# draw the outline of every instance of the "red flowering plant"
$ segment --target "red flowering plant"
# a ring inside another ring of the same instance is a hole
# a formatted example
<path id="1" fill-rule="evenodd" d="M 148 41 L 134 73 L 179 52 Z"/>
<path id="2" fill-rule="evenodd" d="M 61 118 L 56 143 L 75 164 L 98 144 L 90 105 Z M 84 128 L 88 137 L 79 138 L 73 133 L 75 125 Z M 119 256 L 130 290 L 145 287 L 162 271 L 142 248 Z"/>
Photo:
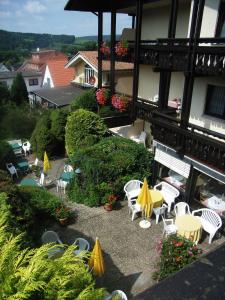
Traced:
<path id="1" fill-rule="evenodd" d="M 126 96 L 122 95 L 114 94 L 111 99 L 112 105 L 121 112 L 125 111 L 126 110 L 129 103 L 129 98 Z"/>
<path id="2" fill-rule="evenodd" d="M 103 106 L 104 105 L 105 105 L 109 97 L 109 90 L 104 88 L 101 88 L 97 90 L 96 93 L 96 99 L 98 104 Z"/>
<path id="3" fill-rule="evenodd" d="M 119 42 L 118 42 L 115 47 L 115 52 L 117 55 L 118 56 L 126 56 L 128 52 L 128 42 L 124 40 L 123 40 Z"/>
<path id="4" fill-rule="evenodd" d="M 192 241 L 179 236 L 174 235 L 170 235 L 165 239 L 160 242 L 158 240 L 157 247 L 157 251 L 160 255 L 160 259 L 157 265 L 158 270 L 153 274 L 153 278 L 158 281 L 163 279 L 174 273 L 190 263 L 196 260 L 203 251 L 195 245 Z"/>
<path id="5" fill-rule="evenodd" d="M 101 45 L 100 50 L 101 53 L 105 55 L 109 55 L 110 53 L 110 47 L 105 43 L 107 42 L 103 42 Z"/>

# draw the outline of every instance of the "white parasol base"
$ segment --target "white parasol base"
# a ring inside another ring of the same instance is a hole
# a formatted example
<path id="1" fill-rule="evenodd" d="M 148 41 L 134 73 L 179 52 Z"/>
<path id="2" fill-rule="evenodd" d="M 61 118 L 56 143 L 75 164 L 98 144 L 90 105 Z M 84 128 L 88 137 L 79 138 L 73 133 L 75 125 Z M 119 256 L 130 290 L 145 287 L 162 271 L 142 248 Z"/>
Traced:
<path id="1" fill-rule="evenodd" d="M 139 226 L 142 228 L 146 229 L 151 227 L 151 222 L 147 220 L 142 220 L 139 222 Z"/>

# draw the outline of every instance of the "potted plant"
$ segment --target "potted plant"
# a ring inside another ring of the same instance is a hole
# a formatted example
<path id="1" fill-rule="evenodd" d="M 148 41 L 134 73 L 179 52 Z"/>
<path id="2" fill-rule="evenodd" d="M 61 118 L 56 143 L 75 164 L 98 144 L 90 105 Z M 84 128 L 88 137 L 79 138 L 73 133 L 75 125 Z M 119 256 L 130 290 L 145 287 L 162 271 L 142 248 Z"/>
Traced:
<path id="1" fill-rule="evenodd" d="M 110 48 L 111 47 L 107 46 L 106 42 L 103 42 L 100 48 L 100 52 L 105 55 L 109 55 L 110 53 Z"/>
<path id="2" fill-rule="evenodd" d="M 113 194 L 110 194 L 109 196 L 108 194 L 107 201 L 104 205 L 104 209 L 108 211 L 112 211 L 117 199 L 117 196 Z"/>
<path id="3" fill-rule="evenodd" d="M 66 225 L 70 216 L 71 216 L 71 212 L 69 208 L 62 204 L 62 205 L 57 208 L 55 213 L 56 217 L 59 221 L 61 225 Z"/>
<path id="4" fill-rule="evenodd" d="M 123 95 L 114 94 L 111 99 L 112 105 L 121 112 L 125 111 L 127 107 L 129 102 L 129 98 L 127 96 Z"/>
<path id="5" fill-rule="evenodd" d="M 119 42 L 118 42 L 115 47 L 115 51 L 116 55 L 122 57 L 127 55 L 128 51 L 128 42 L 124 40 L 123 40 Z"/>
<path id="6" fill-rule="evenodd" d="M 101 88 L 97 90 L 96 93 L 96 99 L 98 104 L 103 106 L 104 104 L 105 106 L 107 99 L 108 101 L 109 95 L 109 90 L 104 88 Z"/>

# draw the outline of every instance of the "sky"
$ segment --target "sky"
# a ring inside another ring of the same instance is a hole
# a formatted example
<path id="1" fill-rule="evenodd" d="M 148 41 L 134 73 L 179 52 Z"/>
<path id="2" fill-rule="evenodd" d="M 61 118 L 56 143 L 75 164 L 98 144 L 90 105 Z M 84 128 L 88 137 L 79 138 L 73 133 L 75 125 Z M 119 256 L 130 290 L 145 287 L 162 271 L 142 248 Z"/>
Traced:
<path id="1" fill-rule="evenodd" d="M 78 36 L 97 35 L 97 17 L 92 13 L 68 11 L 64 11 L 64 7 L 68 0 L 0 0 L 0 29 L 9 31 L 20 32 L 40 33 L 59 34 L 66 34 Z M 124 14 L 119 14 L 117 17 L 117 32 L 119 35 L 122 31 L 122 28 L 127 27 L 131 27 L 131 18 Z M 110 34 L 110 14 L 104 14 L 103 19 L 104 20 L 103 27 L 103 34 Z"/>

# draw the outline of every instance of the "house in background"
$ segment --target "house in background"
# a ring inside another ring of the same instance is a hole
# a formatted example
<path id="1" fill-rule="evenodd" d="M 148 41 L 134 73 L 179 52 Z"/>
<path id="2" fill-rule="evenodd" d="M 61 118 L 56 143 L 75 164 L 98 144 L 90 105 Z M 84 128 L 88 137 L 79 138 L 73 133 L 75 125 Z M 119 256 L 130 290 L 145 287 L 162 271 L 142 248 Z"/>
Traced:
<path id="1" fill-rule="evenodd" d="M 22 66 L 17 71 L 37 71 L 41 72 L 42 76 L 41 87 L 47 87 L 49 88 L 69 85 L 74 77 L 74 69 L 65 69 L 64 67 L 68 60 L 67 56 L 61 52 L 54 50 L 41 50 L 37 49 L 37 51 L 33 52 L 31 58 L 25 61 Z"/>
<path id="2" fill-rule="evenodd" d="M 110 82 L 110 89 L 113 94 L 116 86 L 116 72 L 115 67 L 118 61 L 134 63 L 133 82 L 132 92 L 133 106 L 131 118 L 134 122 L 138 119 L 143 120 L 143 128 L 148 134 L 148 143 L 154 153 L 154 163 L 152 179 L 152 185 L 159 181 L 165 181 L 180 190 L 180 199 L 190 203 L 194 201 L 201 207 L 209 207 L 223 215 L 223 208 L 213 207 L 212 199 L 222 199 L 225 192 L 225 60 L 224 52 L 225 2 L 217 0 L 177 0 L 167 1 L 163 0 L 113 1 L 94 1 L 69 0 L 65 9 L 70 10 L 97 12 L 98 24 L 98 88 L 102 87 L 105 59 L 110 60 L 100 52 L 103 41 L 103 13 L 111 13 Z M 118 57 L 115 52 L 116 36 L 116 19 L 117 13 L 124 13 L 133 16 L 132 27 L 135 31 L 135 39 L 129 41 L 129 48 L 127 57 Z M 179 103 L 179 107 L 174 103 Z"/>
<path id="3" fill-rule="evenodd" d="M 12 85 L 13 81 L 17 74 L 17 73 L 21 73 L 25 82 L 27 89 L 27 90 L 29 94 L 33 91 L 41 88 L 42 82 L 42 73 L 37 71 L 24 71 L 20 72 L 16 71 L 12 72 L 10 71 L 6 71 L 8 72 L 0 72 L 0 82 L 1 82 L 7 86 L 10 89 Z"/>
<path id="4" fill-rule="evenodd" d="M 0 63 L 0 72 L 9 72 L 10 70 L 2 63 Z"/>
<path id="5" fill-rule="evenodd" d="M 98 87 L 98 51 L 80 51 L 73 57 L 72 57 L 65 67 L 67 68 L 71 68 L 75 69 L 73 82 L 80 85 L 92 87 Z M 133 63 L 121 62 L 116 62 L 115 67 L 115 88 L 116 92 L 129 95 L 132 95 L 133 75 L 132 77 L 133 71 Z M 102 70 L 102 85 L 105 87 L 109 87 L 110 79 L 110 61 L 103 61 Z"/>

